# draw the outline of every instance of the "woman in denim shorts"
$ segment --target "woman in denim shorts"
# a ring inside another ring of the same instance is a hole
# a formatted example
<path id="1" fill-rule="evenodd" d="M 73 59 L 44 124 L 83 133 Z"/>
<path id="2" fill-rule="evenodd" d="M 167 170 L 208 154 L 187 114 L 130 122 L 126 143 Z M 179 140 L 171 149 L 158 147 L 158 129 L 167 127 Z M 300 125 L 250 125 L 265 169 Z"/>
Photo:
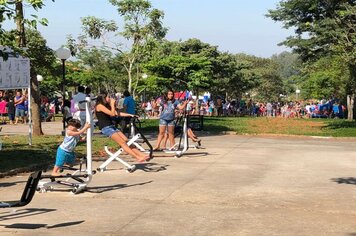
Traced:
<path id="1" fill-rule="evenodd" d="M 159 133 L 157 143 L 153 150 L 158 151 L 156 150 L 160 150 L 160 146 L 163 139 L 165 135 L 166 129 L 168 132 L 168 138 L 170 142 L 172 148 L 175 144 L 174 136 L 175 118 L 175 110 L 176 108 L 181 109 L 185 109 L 186 105 L 187 105 L 188 101 L 186 101 L 179 105 L 179 101 L 174 99 L 174 92 L 171 90 L 169 90 L 164 98 L 161 102 L 161 107 L 163 108 L 160 116 L 159 127 Z"/>
<path id="2" fill-rule="evenodd" d="M 113 125 L 111 117 L 117 116 L 130 117 L 135 117 L 135 115 L 130 114 L 122 112 L 117 112 L 115 108 L 115 100 L 108 97 L 106 93 L 102 92 L 97 98 L 95 109 L 97 120 L 98 118 L 98 125 L 101 131 L 104 135 L 109 137 L 123 148 L 127 153 L 135 158 L 140 162 L 143 162 L 149 159 L 149 155 L 140 151 L 134 147 L 131 147 L 127 145 L 128 138 L 122 133 L 120 129 L 118 129 Z"/>

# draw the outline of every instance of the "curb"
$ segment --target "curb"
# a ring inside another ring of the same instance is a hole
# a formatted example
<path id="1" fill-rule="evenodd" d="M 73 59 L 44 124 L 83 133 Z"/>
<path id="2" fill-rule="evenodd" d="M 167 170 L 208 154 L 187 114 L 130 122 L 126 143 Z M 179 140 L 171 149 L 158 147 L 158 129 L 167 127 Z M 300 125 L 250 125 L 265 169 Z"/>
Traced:
<path id="1" fill-rule="evenodd" d="M 46 164 L 34 165 L 27 167 L 23 167 L 14 169 L 6 172 L 0 173 L 0 178 L 3 178 L 12 176 L 25 173 L 31 172 L 39 170 L 46 170 L 48 168 L 49 164 L 48 163 L 44 163 Z"/>

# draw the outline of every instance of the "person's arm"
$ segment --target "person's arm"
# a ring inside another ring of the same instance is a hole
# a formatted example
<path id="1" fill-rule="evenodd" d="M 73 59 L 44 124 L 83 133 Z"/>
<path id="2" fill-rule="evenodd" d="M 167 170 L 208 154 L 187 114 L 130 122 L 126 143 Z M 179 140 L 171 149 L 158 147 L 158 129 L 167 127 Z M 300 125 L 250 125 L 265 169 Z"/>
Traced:
<path id="1" fill-rule="evenodd" d="M 116 112 L 114 104 L 116 102 L 114 101 L 113 103 L 111 99 L 111 102 L 110 106 L 111 108 L 109 109 L 103 105 L 102 104 L 98 104 L 96 107 L 96 111 L 105 113 L 106 114 L 110 116 L 116 116 L 117 112 Z"/>
<path id="2" fill-rule="evenodd" d="M 179 104 L 177 105 L 178 109 L 183 110 L 184 110 L 188 103 L 188 100 L 186 100 L 181 104 Z"/>
<path id="3" fill-rule="evenodd" d="M 77 131 L 67 130 L 67 135 L 70 136 L 78 136 L 85 132 L 91 125 L 88 123 L 86 123 L 83 128 Z"/>
<path id="4" fill-rule="evenodd" d="M 117 115 L 123 117 L 136 117 L 136 115 L 134 115 L 124 112 L 119 112 L 121 111 L 117 112 Z"/>
<path id="5" fill-rule="evenodd" d="M 18 100 L 15 96 L 14 103 L 14 105 L 16 105 L 22 102 L 23 97 L 20 97 Z"/>

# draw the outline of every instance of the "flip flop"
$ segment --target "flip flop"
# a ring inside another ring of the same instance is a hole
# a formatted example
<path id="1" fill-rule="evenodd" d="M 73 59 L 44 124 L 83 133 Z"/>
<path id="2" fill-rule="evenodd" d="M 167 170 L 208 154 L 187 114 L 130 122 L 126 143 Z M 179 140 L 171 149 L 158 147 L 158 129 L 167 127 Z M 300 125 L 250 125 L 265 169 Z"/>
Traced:
<path id="1" fill-rule="evenodd" d="M 164 149 L 152 149 L 153 152 L 163 152 Z"/>

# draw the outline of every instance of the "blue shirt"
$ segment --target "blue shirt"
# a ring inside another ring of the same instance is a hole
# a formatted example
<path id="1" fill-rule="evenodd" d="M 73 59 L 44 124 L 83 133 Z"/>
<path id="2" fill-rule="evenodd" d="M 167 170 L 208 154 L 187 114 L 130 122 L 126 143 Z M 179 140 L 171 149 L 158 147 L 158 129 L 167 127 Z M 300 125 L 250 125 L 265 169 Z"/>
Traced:
<path id="1" fill-rule="evenodd" d="M 133 98 L 131 97 L 133 96 L 127 96 L 129 97 L 125 97 L 123 105 L 126 107 L 126 111 L 124 112 L 135 115 L 135 102 Z"/>
<path id="2" fill-rule="evenodd" d="M 17 104 L 16 107 L 16 108 L 21 110 L 25 110 L 25 105 L 23 100 L 22 102 Z M 16 96 L 16 100 L 18 100 L 22 98 L 22 96 Z"/>
<path id="3" fill-rule="evenodd" d="M 163 107 L 163 109 L 160 118 L 161 119 L 165 120 L 170 121 L 175 119 L 175 108 L 178 106 L 179 102 L 177 100 L 173 102 L 171 101 L 161 103 L 161 107 Z"/>
<path id="4" fill-rule="evenodd" d="M 66 135 L 64 139 L 64 140 L 60 146 L 63 150 L 69 152 L 73 152 L 80 138 L 80 136 L 68 136 L 66 132 Z"/>

